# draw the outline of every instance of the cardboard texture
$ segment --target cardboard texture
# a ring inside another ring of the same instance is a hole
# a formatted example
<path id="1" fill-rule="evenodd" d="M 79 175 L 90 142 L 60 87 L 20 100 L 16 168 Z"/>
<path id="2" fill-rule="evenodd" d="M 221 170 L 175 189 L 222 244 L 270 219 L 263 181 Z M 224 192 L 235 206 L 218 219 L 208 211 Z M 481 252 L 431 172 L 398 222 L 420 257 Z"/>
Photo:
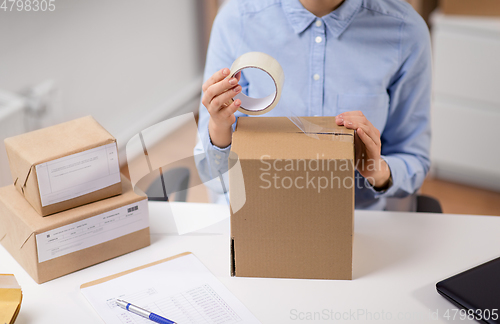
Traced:
<path id="1" fill-rule="evenodd" d="M 0 274 L 0 324 L 13 324 L 15 321 L 19 313 L 23 296 L 21 288 L 12 274 Z"/>
<path id="2" fill-rule="evenodd" d="M 440 4 L 441 12 L 445 14 L 460 15 L 485 16 L 500 16 L 500 0 L 476 0 L 472 1 L 468 0 L 440 0 Z"/>
<path id="3" fill-rule="evenodd" d="M 120 194 L 122 185 L 117 183 L 102 189 L 68 200 L 46 206 L 42 206 L 35 166 L 39 164 L 98 147 L 107 144 L 116 143 L 116 139 L 91 117 L 91 115 L 57 125 L 42 129 L 5 139 L 5 144 L 9 160 L 14 186 L 40 215 L 45 216 Z"/>
<path id="4" fill-rule="evenodd" d="M 36 235 L 69 224 L 147 199 L 147 197 L 136 195 L 131 184 L 126 178 L 122 177 L 123 194 L 76 208 L 70 209 L 48 217 L 40 217 L 16 190 L 13 185 L 0 188 L 0 242 L 37 283 L 42 283 L 78 270 L 150 245 L 150 235 L 148 227 L 85 249 L 74 252 L 39 263 L 38 259 Z"/>
<path id="5" fill-rule="evenodd" d="M 352 253 L 354 209 L 354 132 L 335 124 L 335 117 L 307 117 L 303 119 L 330 130 L 316 134 L 304 134 L 289 119 L 282 117 L 240 117 L 232 139 L 232 154 L 237 153 L 241 165 L 246 195 L 246 204 L 234 214 L 231 210 L 231 276 L 243 277 L 303 278 L 310 279 L 352 279 Z M 230 168 L 229 175 L 230 191 L 244 184 L 238 183 Z M 230 195 L 231 203 L 239 198 L 234 195 Z"/>

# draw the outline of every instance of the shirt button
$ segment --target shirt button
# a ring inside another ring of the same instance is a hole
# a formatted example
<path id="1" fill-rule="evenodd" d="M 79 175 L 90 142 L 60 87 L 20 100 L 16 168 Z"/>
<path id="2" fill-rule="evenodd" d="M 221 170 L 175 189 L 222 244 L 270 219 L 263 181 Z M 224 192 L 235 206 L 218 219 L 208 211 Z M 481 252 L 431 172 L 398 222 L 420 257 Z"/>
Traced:
<path id="1" fill-rule="evenodd" d="M 321 27 L 322 23 L 322 21 L 321 20 L 317 20 L 315 24 L 316 24 L 317 27 Z"/>
<path id="2" fill-rule="evenodd" d="M 319 36 L 318 35 L 315 39 L 316 44 L 317 43 L 320 43 L 322 40 L 323 39 Z"/>
<path id="3" fill-rule="evenodd" d="M 318 74 L 314 74 L 313 79 L 317 81 L 318 80 L 320 79 L 320 75 Z"/>

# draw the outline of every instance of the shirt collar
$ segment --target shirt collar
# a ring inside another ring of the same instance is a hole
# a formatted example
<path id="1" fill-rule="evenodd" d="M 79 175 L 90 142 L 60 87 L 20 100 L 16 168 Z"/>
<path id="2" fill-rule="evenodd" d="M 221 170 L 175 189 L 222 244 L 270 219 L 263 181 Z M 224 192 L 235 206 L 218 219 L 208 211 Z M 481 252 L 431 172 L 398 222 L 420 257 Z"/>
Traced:
<path id="1" fill-rule="evenodd" d="M 349 25 L 358 11 L 362 3 L 362 0 L 345 0 L 340 7 L 329 14 L 322 17 L 321 18 L 329 30 L 335 37 L 339 37 L 342 33 Z M 290 23 L 295 33 L 299 34 L 309 27 L 312 22 L 316 20 L 316 16 L 303 7 L 299 0 L 282 0 L 282 6 L 286 16 Z"/>

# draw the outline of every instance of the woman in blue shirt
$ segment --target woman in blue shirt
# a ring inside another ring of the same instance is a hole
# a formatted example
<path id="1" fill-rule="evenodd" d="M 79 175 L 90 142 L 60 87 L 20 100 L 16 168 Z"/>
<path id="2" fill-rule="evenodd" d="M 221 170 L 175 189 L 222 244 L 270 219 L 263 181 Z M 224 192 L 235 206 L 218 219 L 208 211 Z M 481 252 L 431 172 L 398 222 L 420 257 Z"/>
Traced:
<path id="1" fill-rule="evenodd" d="M 236 118 L 244 115 L 236 110 L 241 102 L 236 100 L 228 106 L 224 104 L 241 91 L 250 97 L 263 97 L 274 87 L 271 80 L 262 74 L 243 72 L 238 78 L 226 79 L 232 62 L 242 54 L 252 51 L 264 52 L 276 58 L 284 70 L 286 81 L 278 106 L 264 116 L 336 116 L 337 124 L 356 130 L 357 175 L 364 177 L 363 186 L 356 186 L 356 208 L 384 209 L 387 197 L 403 197 L 415 193 L 420 187 L 429 169 L 431 68 L 431 55 L 429 33 L 425 22 L 408 4 L 400 0 L 232 0 L 220 10 L 214 23 L 208 50 L 199 123 L 200 140 L 194 153 L 206 152 L 205 158 L 198 160 L 197 165 L 202 178 L 214 178 L 227 171 L 232 132 Z"/>

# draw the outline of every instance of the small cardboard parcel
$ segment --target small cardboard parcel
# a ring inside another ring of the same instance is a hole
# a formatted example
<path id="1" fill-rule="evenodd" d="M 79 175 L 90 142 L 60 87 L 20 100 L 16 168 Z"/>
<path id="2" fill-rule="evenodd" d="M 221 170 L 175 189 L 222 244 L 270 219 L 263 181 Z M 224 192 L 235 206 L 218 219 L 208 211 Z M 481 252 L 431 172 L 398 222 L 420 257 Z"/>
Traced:
<path id="1" fill-rule="evenodd" d="M 30 206 L 19 192 L 11 185 L 0 189 L 0 242 L 5 248 L 32 277 L 39 284 L 95 264 L 138 249 L 150 245 L 149 220 L 147 197 L 139 196 L 133 191 L 132 186 L 126 178 L 122 178 L 123 194 L 68 210 L 46 217 L 42 217 Z"/>
<path id="2" fill-rule="evenodd" d="M 236 212 L 231 211 L 231 275 L 239 277 L 259 277 L 325 279 L 352 279 L 352 263 L 354 199 L 354 131 L 335 125 L 335 117 L 306 117 L 301 120 L 313 126 L 317 131 L 302 131 L 286 117 L 240 117 L 233 135 L 230 164 L 234 164 L 235 153 L 239 160 L 244 181 L 235 175 L 236 168 L 229 168 L 229 180 L 231 205 L 241 198 L 242 191 L 246 194 L 246 203 Z"/>
<path id="3" fill-rule="evenodd" d="M 40 215 L 45 216 L 116 195 L 121 194 L 120 174 L 116 139 L 90 116 L 88 116 L 46 128 L 5 139 L 5 143 L 14 185 L 17 189 Z"/>

